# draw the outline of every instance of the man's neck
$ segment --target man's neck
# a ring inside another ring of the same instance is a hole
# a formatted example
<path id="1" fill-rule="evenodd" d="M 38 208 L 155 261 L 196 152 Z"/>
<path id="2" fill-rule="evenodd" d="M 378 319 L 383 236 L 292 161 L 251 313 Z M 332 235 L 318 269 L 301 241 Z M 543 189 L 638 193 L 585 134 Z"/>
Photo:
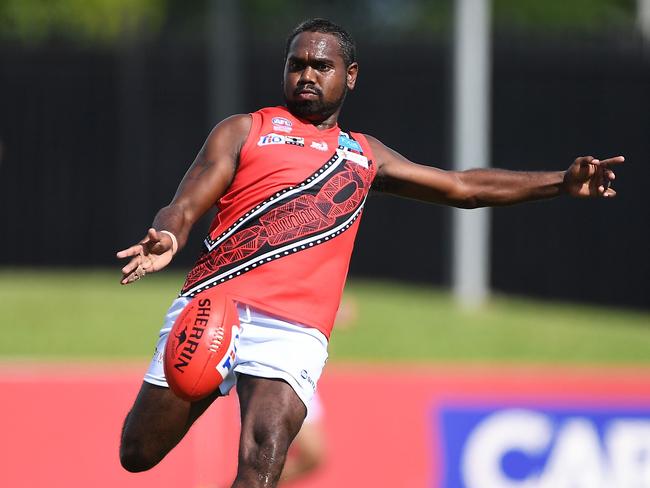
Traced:
<path id="1" fill-rule="evenodd" d="M 340 107 L 335 112 L 325 118 L 324 118 L 319 114 L 314 114 L 309 117 L 305 117 L 291 112 L 293 116 L 301 120 L 306 123 L 313 125 L 316 129 L 321 130 L 325 130 L 330 129 L 336 126 L 338 121 L 338 117 L 340 112 Z"/>

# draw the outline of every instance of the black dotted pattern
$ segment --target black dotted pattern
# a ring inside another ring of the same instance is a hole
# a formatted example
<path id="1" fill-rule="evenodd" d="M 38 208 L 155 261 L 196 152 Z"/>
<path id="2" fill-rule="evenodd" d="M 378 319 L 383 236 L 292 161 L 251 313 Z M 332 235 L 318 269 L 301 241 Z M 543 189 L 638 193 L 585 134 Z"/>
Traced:
<path id="1" fill-rule="evenodd" d="M 290 186 L 276 193 L 267 199 L 261 202 L 250 210 L 236 221 L 214 240 L 208 236 L 204 241 L 208 250 L 212 250 L 217 242 L 218 242 L 237 228 L 250 218 L 254 216 L 261 208 L 272 203 L 279 204 L 284 199 L 283 196 L 288 192 L 295 189 L 304 187 L 320 176 L 335 163 L 339 161 L 345 161 L 335 152 L 327 162 L 306 179 L 296 185 Z"/>
<path id="2" fill-rule="evenodd" d="M 365 203 L 365 197 L 364 199 L 353 215 L 352 219 L 343 227 L 337 231 L 314 237 L 308 239 L 302 244 L 285 246 L 272 255 L 261 258 L 254 258 L 243 264 L 244 268 L 232 273 L 224 272 L 224 276 L 209 283 L 205 282 L 215 279 L 213 275 L 204 280 L 205 284 L 196 289 L 197 284 L 192 287 L 194 291 L 190 293 L 180 293 L 178 296 L 193 297 L 202 292 L 230 280 L 256 268 L 263 265 L 280 258 L 324 243 L 340 235 L 351 227 L 361 214 Z"/>

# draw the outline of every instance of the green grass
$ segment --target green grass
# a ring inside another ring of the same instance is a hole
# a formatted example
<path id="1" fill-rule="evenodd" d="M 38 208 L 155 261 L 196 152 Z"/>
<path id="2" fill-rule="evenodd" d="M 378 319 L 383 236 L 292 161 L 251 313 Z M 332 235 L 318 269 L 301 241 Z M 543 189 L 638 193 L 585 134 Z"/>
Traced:
<path id="1" fill-rule="evenodd" d="M 503 296 L 494 296 L 488 304 L 479 310 L 467 311 L 458 307 L 447 292 L 429 288 L 381 283 L 352 283 L 347 297 L 357 302 L 359 319 L 354 327 L 336 330 L 332 337 L 332 359 L 387 360 L 399 360 L 416 362 L 497 361 L 588 363 L 600 362 L 617 363 L 650 363 L 650 313 L 630 310 L 557 303 Z"/>
<path id="2" fill-rule="evenodd" d="M 466 312 L 458 308 L 445 291 L 419 286 L 385 283 L 352 281 L 346 290 L 346 302 L 356 309 L 356 319 L 345 328 L 335 329 L 329 354 L 332 361 L 478 362 L 536 362 L 650 364 L 650 313 L 631 310 L 561 304 L 496 296 L 483 309 Z M 124 287 L 118 284 L 118 270 L 40 271 L 4 269 L 0 273 L 0 359 L 70 360 L 143 359 L 151 354 L 165 310 L 178 291 L 183 278 L 178 272 L 168 272 L 150 276 L 135 285 Z"/>
<path id="3" fill-rule="evenodd" d="M 28 271 L 0 270 L 0 357 L 22 357 L 43 359 L 66 358 L 132 358 L 148 356 L 152 352 L 165 310 L 178 292 L 182 277 L 173 273 L 148 276 L 147 280 L 130 286 L 121 286 L 119 270 L 111 271 L 90 269 L 81 271 Z"/>

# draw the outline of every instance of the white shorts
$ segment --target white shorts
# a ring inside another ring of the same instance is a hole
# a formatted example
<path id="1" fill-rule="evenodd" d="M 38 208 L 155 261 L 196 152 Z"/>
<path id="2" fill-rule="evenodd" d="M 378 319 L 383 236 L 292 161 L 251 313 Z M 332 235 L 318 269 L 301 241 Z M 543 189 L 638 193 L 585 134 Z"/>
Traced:
<path id="1" fill-rule="evenodd" d="M 316 424 L 321 422 L 323 417 L 323 405 L 319 395 L 317 391 L 313 396 L 309 405 L 307 415 L 304 421 L 305 424 L 310 423 Z"/>
<path id="2" fill-rule="evenodd" d="M 258 377 L 283 379 L 292 387 L 308 409 L 327 358 L 327 338 L 317 329 L 297 324 L 272 316 L 242 303 L 237 303 L 241 328 L 240 335 L 234 367 L 219 387 L 221 393 L 226 396 L 237 381 L 237 374 L 241 373 Z M 156 348 L 150 365 L 143 380 L 154 385 L 168 387 L 164 373 L 163 358 L 168 335 L 176 319 L 191 299 L 184 297 L 175 299 L 165 317 Z"/>

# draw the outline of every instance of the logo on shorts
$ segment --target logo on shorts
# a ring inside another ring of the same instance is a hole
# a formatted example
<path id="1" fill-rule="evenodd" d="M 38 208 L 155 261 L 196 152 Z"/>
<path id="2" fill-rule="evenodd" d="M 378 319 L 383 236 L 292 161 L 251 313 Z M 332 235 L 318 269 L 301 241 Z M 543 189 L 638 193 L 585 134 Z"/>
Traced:
<path id="1" fill-rule="evenodd" d="M 231 337 L 231 342 L 229 346 L 229 350 L 224 359 L 221 365 L 217 365 L 216 369 L 221 376 L 225 379 L 228 374 L 235 364 L 236 360 L 238 347 L 240 336 L 240 326 L 236 324 L 231 327 L 232 332 Z"/>
<path id="2" fill-rule="evenodd" d="M 162 351 L 157 348 L 159 347 L 155 347 L 154 353 L 153 355 L 153 359 L 156 363 L 161 364 L 163 363 L 164 353 L 164 348 Z"/>
<path id="3" fill-rule="evenodd" d="M 300 376 L 310 384 L 314 391 L 316 390 L 316 385 L 315 383 L 309 375 L 307 371 L 308 370 L 303 369 L 300 373 Z"/>

